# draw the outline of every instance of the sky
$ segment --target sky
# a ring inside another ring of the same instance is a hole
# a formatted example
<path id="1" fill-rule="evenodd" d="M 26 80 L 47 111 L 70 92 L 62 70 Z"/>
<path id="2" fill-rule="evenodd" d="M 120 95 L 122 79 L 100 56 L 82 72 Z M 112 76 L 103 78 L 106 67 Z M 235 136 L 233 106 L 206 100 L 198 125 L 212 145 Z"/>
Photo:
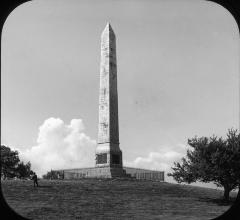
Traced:
<path id="1" fill-rule="evenodd" d="M 100 66 L 100 35 L 108 21 L 116 34 L 117 51 L 119 118 L 119 129 L 120 147 L 123 152 L 123 164 L 127 166 L 169 171 L 174 161 L 178 161 L 186 154 L 188 138 L 214 135 L 225 137 L 229 128 L 239 129 L 239 34 L 237 25 L 232 15 L 220 5 L 212 2 L 196 0 L 161 1 L 125 0 L 120 1 L 106 0 L 100 1 L 94 0 L 86 1 L 72 0 L 68 1 L 58 0 L 37 0 L 20 5 L 10 14 L 3 27 L 2 40 L 1 110 L 2 114 L 1 127 L 1 143 L 19 151 L 23 161 L 31 161 L 33 169 L 39 174 L 43 174 L 52 169 L 94 166 L 94 152 L 96 147 L 98 116 L 98 98 Z"/>

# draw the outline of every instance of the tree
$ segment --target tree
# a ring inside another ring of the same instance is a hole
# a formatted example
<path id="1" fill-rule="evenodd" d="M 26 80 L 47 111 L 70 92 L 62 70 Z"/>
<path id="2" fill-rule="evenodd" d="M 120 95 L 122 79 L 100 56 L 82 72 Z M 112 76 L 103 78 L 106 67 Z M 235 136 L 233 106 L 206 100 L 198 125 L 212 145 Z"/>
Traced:
<path id="1" fill-rule="evenodd" d="M 52 177 L 52 172 L 50 171 L 48 172 L 46 173 L 48 174 L 44 174 L 43 177 L 42 175 L 43 179 L 51 179 Z"/>
<path id="2" fill-rule="evenodd" d="M 64 172 L 62 171 L 56 171 L 50 170 L 52 171 L 48 171 L 47 174 L 46 174 L 42 176 L 44 180 L 45 179 L 64 179 Z"/>
<path id="3" fill-rule="evenodd" d="M 18 177 L 21 178 L 26 178 L 31 177 L 29 176 L 33 174 L 33 171 L 31 169 L 31 163 L 29 162 L 25 164 L 23 163 L 25 162 L 20 162 L 17 167 L 16 169 Z"/>
<path id="4" fill-rule="evenodd" d="M 228 201 L 230 191 L 240 186 L 240 134 L 236 132 L 238 131 L 233 129 L 229 129 L 227 135 L 227 140 L 213 136 L 209 138 L 205 137 L 188 139 L 188 143 L 194 150 L 187 150 L 187 154 L 185 158 L 182 158 L 181 163 L 177 162 L 178 163 L 174 162 L 174 167 L 172 167 L 173 172 L 168 174 L 168 176 L 171 176 L 179 183 L 183 182 L 190 183 L 198 181 L 203 182 L 212 182 L 218 186 L 224 188 L 224 199 Z"/>
<path id="5" fill-rule="evenodd" d="M 18 151 L 12 151 L 10 148 L 3 145 L 1 145 L 1 175 L 3 175 L 3 178 L 9 177 L 11 178 L 16 176 L 16 168 L 20 160 L 19 161 Z"/>
<path id="6" fill-rule="evenodd" d="M 20 162 L 19 155 L 18 151 L 14 151 L 10 149 L 10 148 L 3 145 L 1 145 L 1 177 L 2 175 L 4 179 L 8 177 L 11 178 L 16 177 L 23 178 L 30 177 L 30 176 L 33 172 L 31 169 L 31 163 L 29 162 L 25 164 L 23 163 L 25 162 Z"/>

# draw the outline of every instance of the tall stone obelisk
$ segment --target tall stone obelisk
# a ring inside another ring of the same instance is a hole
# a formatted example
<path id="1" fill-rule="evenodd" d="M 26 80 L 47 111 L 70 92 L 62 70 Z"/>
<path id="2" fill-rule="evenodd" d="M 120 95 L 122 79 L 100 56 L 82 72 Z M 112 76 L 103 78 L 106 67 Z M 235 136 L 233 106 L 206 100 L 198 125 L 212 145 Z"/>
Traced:
<path id="1" fill-rule="evenodd" d="M 109 177 L 120 176 L 123 174 L 122 163 L 122 153 L 119 147 L 119 134 L 118 111 L 118 104 L 117 81 L 117 70 L 116 47 L 116 38 L 113 30 L 110 24 L 108 22 L 101 36 L 101 52 L 100 75 L 99 105 L 99 113 L 98 136 L 98 142 L 96 150 L 96 162 L 95 166 L 103 169 L 99 169 L 102 177 Z"/>

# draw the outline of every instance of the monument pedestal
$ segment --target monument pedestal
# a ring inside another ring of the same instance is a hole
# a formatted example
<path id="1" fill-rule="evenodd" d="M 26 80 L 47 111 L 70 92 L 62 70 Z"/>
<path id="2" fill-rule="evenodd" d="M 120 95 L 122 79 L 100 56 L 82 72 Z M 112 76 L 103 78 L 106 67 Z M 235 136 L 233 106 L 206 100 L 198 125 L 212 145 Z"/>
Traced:
<path id="1" fill-rule="evenodd" d="M 105 178 L 124 177 L 126 177 L 126 173 L 122 166 L 122 151 L 119 149 L 118 144 L 113 145 L 109 143 L 106 143 L 102 144 L 98 144 L 96 151 L 95 167 L 96 169 L 96 177 Z"/>
<path id="2" fill-rule="evenodd" d="M 122 169 L 124 168 L 111 167 L 107 166 L 109 167 L 96 167 L 95 170 L 95 174 L 96 178 L 117 178 L 115 177 L 121 178 L 125 178 L 129 176 L 127 175 L 125 170 Z"/>

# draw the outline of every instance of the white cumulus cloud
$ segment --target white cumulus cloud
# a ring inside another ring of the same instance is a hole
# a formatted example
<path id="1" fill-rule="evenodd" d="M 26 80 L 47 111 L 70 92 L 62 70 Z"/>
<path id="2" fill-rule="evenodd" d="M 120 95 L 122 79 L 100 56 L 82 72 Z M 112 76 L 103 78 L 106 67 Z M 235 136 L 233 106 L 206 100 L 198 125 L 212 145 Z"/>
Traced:
<path id="1" fill-rule="evenodd" d="M 149 154 L 144 157 L 138 157 L 134 160 L 130 162 L 124 161 L 125 166 L 126 166 L 139 168 L 165 171 L 165 173 L 169 172 L 174 162 L 179 161 L 180 161 L 180 159 L 186 155 L 186 152 L 188 148 L 188 146 L 181 144 L 179 144 L 176 146 L 169 147 L 165 146 L 161 146 L 159 147 L 159 151 L 155 152 L 149 152 Z"/>
<path id="2" fill-rule="evenodd" d="M 49 118 L 39 127 L 39 131 L 37 141 L 37 145 L 29 149 L 24 151 L 20 151 L 20 156 L 22 160 L 26 161 L 30 161 L 32 165 L 32 169 L 39 175 L 45 174 L 48 171 L 52 169 L 59 169 L 74 168 L 87 167 L 94 166 L 94 157 L 95 153 L 96 141 L 92 139 L 84 133 L 84 125 L 81 119 L 72 119 L 69 125 L 65 124 L 61 119 L 57 118 Z"/>
<path id="3" fill-rule="evenodd" d="M 72 119 L 69 125 L 62 120 L 58 118 L 47 118 L 39 128 L 39 131 L 36 145 L 26 150 L 19 150 L 20 154 L 19 155 L 24 162 L 30 161 L 32 165 L 32 169 L 40 176 L 53 169 L 62 169 L 73 168 L 90 167 L 94 167 L 94 161 L 96 145 L 96 141 L 92 139 L 84 133 L 85 128 L 82 119 Z M 168 147 L 170 146 L 160 146 L 158 151 L 151 151 L 145 156 L 139 156 L 132 161 L 124 161 L 124 166 L 157 170 L 162 170 L 166 173 L 170 171 L 174 162 L 179 160 L 186 155 L 187 146 L 183 144 L 177 144 L 179 145 Z"/>

